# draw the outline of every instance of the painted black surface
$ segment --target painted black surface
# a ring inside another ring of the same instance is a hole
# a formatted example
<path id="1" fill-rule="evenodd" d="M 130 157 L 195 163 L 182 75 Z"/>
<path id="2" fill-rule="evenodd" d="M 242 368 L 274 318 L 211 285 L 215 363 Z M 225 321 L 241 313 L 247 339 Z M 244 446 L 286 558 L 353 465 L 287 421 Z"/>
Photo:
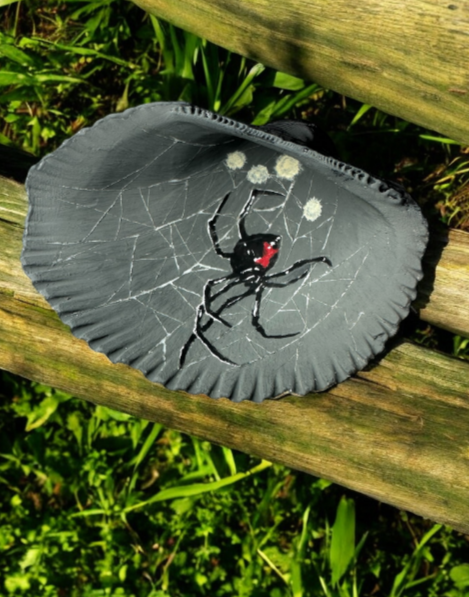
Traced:
<path id="1" fill-rule="evenodd" d="M 323 390 L 343 380 L 379 353 L 409 309 L 421 271 L 420 263 L 427 239 L 427 227 L 417 206 L 407 194 L 352 167 L 280 137 L 185 104 L 163 103 L 146 105 L 106 118 L 76 135 L 31 170 L 26 184 L 30 201 L 22 259 L 24 270 L 74 333 L 115 362 L 124 362 L 142 371 L 150 379 L 172 388 L 236 400 L 253 399 L 257 401 L 289 391 L 300 393 Z M 301 137 L 297 124 L 291 130 Z"/>

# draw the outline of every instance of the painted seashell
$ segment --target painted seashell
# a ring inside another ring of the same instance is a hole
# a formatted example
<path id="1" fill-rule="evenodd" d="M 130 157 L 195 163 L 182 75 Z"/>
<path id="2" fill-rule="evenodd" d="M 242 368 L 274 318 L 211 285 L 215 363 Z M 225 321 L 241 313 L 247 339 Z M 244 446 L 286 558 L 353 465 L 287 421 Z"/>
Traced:
<path id="1" fill-rule="evenodd" d="M 407 193 L 321 152 L 312 128 L 302 123 L 275 123 L 264 128 L 252 127 L 184 103 L 146 104 L 103 119 L 73 137 L 31 169 L 26 183 L 30 203 L 21 263 L 34 284 L 76 336 L 86 340 L 91 348 L 141 371 L 150 380 L 178 390 L 235 400 L 260 400 L 288 393 L 304 394 L 326 389 L 348 378 L 380 353 L 407 313 L 422 275 L 421 260 L 427 241 L 427 226 L 418 207 Z"/>

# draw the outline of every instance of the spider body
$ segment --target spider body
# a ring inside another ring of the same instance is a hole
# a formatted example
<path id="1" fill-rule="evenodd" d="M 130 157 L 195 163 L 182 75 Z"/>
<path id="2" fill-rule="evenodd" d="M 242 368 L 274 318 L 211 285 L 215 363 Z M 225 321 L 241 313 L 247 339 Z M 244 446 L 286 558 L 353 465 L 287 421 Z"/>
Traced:
<path id="1" fill-rule="evenodd" d="M 238 241 L 230 258 L 230 262 L 233 272 L 238 274 L 242 282 L 249 285 L 260 281 L 263 275 L 274 266 L 278 258 L 281 238 L 271 234 L 254 234 Z"/>
<path id="2" fill-rule="evenodd" d="M 218 218 L 231 193 L 227 193 L 219 205 L 213 216 L 208 222 L 208 230 L 215 252 L 224 259 L 229 259 L 232 272 L 225 276 L 208 280 L 204 286 L 203 299 L 197 309 L 193 332 L 180 351 L 179 368 L 183 367 L 190 347 L 196 339 L 200 340 L 212 354 L 220 360 L 230 365 L 239 366 L 221 353 L 204 334 L 215 321 L 231 328 L 231 324 L 221 316 L 223 312 L 246 297 L 255 296 L 254 304 L 251 314 L 251 323 L 258 333 L 265 338 L 279 339 L 292 337 L 298 335 L 299 331 L 286 334 L 269 334 L 260 322 L 260 311 L 263 292 L 267 288 L 282 288 L 295 283 L 307 276 L 311 263 L 320 262 L 332 266 L 331 260 L 323 256 L 299 260 L 283 271 L 272 274 L 268 273 L 276 264 L 280 252 L 281 236 L 267 233 L 247 234 L 245 222 L 255 200 L 260 195 L 282 196 L 277 192 L 266 190 L 253 189 L 238 218 L 238 227 L 239 239 L 231 253 L 221 249 L 216 226 Z M 248 289 L 227 299 L 215 309 L 212 306 L 213 302 L 238 285 Z M 219 291 L 212 293 L 215 286 L 221 286 Z M 204 322 L 204 315 L 209 319 Z"/>

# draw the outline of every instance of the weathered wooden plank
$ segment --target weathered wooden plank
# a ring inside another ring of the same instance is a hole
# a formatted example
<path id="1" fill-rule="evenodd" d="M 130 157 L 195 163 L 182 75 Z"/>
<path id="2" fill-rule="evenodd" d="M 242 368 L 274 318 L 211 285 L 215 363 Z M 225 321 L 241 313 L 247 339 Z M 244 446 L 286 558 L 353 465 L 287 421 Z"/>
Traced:
<path id="1" fill-rule="evenodd" d="M 276 3 L 273 11 L 271 2 L 246 0 L 178 0 L 133 0 L 142 8 L 183 28 L 226 48 L 275 68 L 319 83 L 324 86 L 441 133 L 464 143 L 469 143 L 469 4 L 463 1 L 415 0 L 411 2 L 398 2 L 394 0 L 363 0 L 359 3 L 346 0 L 285 0 Z"/>
<path id="2" fill-rule="evenodd" d="M 251 454 L 326 478 L 396 506 L 447 524 L 468 533 L 469 479 L 466 473 L 469 462 L 469 401 L 464 396 L 469 379 L 469 366 L 438 354 L 405 344 L 392 351 L 380 365 L 326 393 L 301 398 L 289 397 L 280 401 L 267 401 L 260 405 L 248 402 L 239 404 L 169 391 L 144 379 L 142 374 L 123 365 L 113 365 L 103 356 L 90 350 L 84 342 L 73 337 L 51 312 L 29 306 L 11 297 L 0 295 L 0 367 L 57 387 L 86 399 L 122 410 Z"/>
<path id="3" fill-rule="evenodd" d="M 236 404 L 224 399 L 217 400 L 170 391 L 145 379 L 141 373 L 124 365 L 113 365 L 106 357 L 91 350 L 84 341 L 75 339 L 22 272 L 19 260 L 26 203 L 22 185 L 0 178 L 0 368 L 52 385 L 85 399 L 165 424 L 170 427 L 332 480 L 383 501 L 469 532 L 469 478 L 466 473 L 469 462 L 469 364 L 405 342 L 395 346 L 386 357 L 352 379 L 325 393 L 265 402 L 260 405 L 248 402 Z M 458 244 L 459 234 L 448 245 Z"/>
<path id="4" fill-rule="evenodd" d="M 457 230 L 452 230 L 448 233 L 432 233 L 430 243 L 424 259 L 424 267 L 425 275 L 419 286 L 419 296 L 414 306 L 419 310 L 419 314 L 422 319 L 457 334 L 469 336 L 469 233 Z"/>

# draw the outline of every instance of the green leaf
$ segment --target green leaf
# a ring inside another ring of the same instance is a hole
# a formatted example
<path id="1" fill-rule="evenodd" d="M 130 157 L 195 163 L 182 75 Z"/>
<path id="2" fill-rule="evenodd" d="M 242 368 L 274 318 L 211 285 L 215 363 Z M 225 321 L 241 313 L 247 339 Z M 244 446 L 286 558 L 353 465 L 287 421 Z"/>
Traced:
<path id="1" fill-rule="evenodd" d="M 125 513 L 157 502 L 179 498 L 194 496 L 208 492 L 217 490 L 235 483 L 261 471 L 273 465 L 269 462 L 264 460 L 260 464 L 245 473 L 240 473 L 212 482 L 172 487 L 161 491 L 148 500 L 135 504 L 124 509 Z"/>
<path id="2" fill-rule="evenodd" d="M 426 544 L 427 544 L 432 537 L 441 530 L 442 526 L 441 524 L 434 524 L 432 528 L 428 531 L 427 532 L 420 541 L 413 555 L 415 555 L 421 552 Z"/>
<path id="3" fill-rule="evenodd" d="M 27 420 L 26 431 L 28 432 L 41 426 L 55 413 L 61 401 L 54 393 L 53 395 L 47 397 L 28 415 Z"/>
<path id="4" fill-rule="evenodd" d="M 18 575 L 7 576 L 4 583 L 5 587 L 9 593 L 13 593 L 17 591 L 24 592 L 30 590 L 30 582 L 28 577 L 21 574 L 16 574 Z"/>
<path id="5" fill-rule="evenodd" d="M 272 117 L 278 118 L 282 116 L 287 113 L 300 102 L 307 99 L 313 94 L 318 92 L 322 88 L 316 84 L 312 84 L 302 89 L 296 93 L 285 96 L 279 101 L 277 103 L 272 112 Z"/>
<path id="6" fill-rule="evenodd" d="M 12 71 L 0 71 L 0 86 L 20 85 L 21 84 L 30 83 L 34 80 L 30 76 L 23 73 L 16 72 Z"/>
<path id="7" fill-rule="evenodd" d="M 287 90 L 296 91 L 303 89 L 305 86 L 304 80 L 282 72 L 276 72 L 272 86 L 278 88 Z"/>
<path id="8" fill-rule="evenodd" d="M 83 79 L 76 77 L 60 75 L 52 74 L 39 74 L 34 76 L 33 81 L 39 83 L 58 83 L 62 82 L 67 83 L 85 83 L 87 82 Z"/>
<path id="9" fill-rule="evenodd" d="M 304 590 L 302 574 L 301 565 L 300 561 L 296 559 L 291 561 L 290 568 L 290 581 L 293 597 L 304 597 Z"/>
<path id="10" fill-rule="evenodd" d="M 0 134 L 0 144 L 10 146 L 14 146 L 14 143 L 8 137 L 1 133 Z"/>
<path id="11" fill-rule="evenodd" d="M 231 114 L 243 107 L 252 95 L 252 82 L 257 77 L 266 69 L 261 63 L 256 63 L 250 70 L 241 84 L 226 103 L 219 111 L 223 114 Z"/>
<path id="12" fill-rule="evenodd" d="M 303 514 L 302 521 L 302 530 L 299 541 L 297 547 L 297 552 L 300 557 L 303 557 L 306 544 L 308 536 L 307 529 L 308 531 L 308 524 L 311 506 L 308 506 L 305 510 Z"/>
<path id="13" fill-rule="evenodd" d="M 122 565 L 118 572 L 118 577 L 121 582 L 125 582 L 127 574 L 128 566 L 126 565 Z"/>
<path id="14" fill-rule="evenodd" d="M 235 459 L 232 451 L 230 448 L 224 447 L 222 445 L 222 450 L 225 461 L 229 469 L 230 473 L 230 475 L 234 475 L 237 473 L 237 469 Z"/>
<path id="15" fill-rule="evenodd" d="M 3 7 L 8 5 L 13 4 L 19 1 L 20 0 L 0 0 L 0 7 Z"/>
<path id="16" fill-rule="evenodd" d="M 258 548 L 257 551 L 258 555 L 262 558 L 275 574 L 277 574 L 282 581 L 288 586 L 289 584 L 289 579 L 273 561 L 272 558 L 278 559 L 276 560 L 282 563 L 284 567 L 288 569 L 290 561 L 290 557 L 286 554 L 282 554 L 276 547 L 272 547 L 267 550 L 263 551 Z"/>
<path id="17" fill-rule="evenodd" d="M 420 566 L 420 561 L 425 547 L 432 537 L 441 530 L 442 526 L 441 524 L 435 524 L 422 538 L 412 554 L 410 559 L 401 571 L 395 578 L 393 584 L 390 594 L 390 597 L 398 597 L 404 593 L 405 589 L 413 584 L 414 577 Z"/>
<path id="18" fill-rule="evenodd" d="M 117 421 L 124 422 L 132 419 L 132 415 L 101 405 L 97 405 L 95 412 L 95 416 L 102 421 L 106 421 L 110 419 L 113 419 Z"/>
<path id="19" fill-rule="evenodd" d="M 264 124 L 268 123 L 277 104 L 275 98 L 265 105 L 255 116 L 251 124 L 256 126 L 260 126 Z"/>
<path id="20" fill-rule="evenodd" d="M 144 459 L 154 444 L 163 427 L 162 424 L 154 423 L 151 430 L 142 447 L 135 461 L 134 470 L 136 470 Z"/>
<path id="21" fill-rule="evenodd" d="M 72 432 L 76 439 L 80 449 L 82 447 L 83 431 L 83 426 L 81 417 L 78 412 L 72 412 L 67 417 L 67 428 Z"/>
<path id="22" fill-rule="evenodd" d="M 337 509 L 336 518 L 331 530 L 332 534 L 329 557 L 332 576 L 332 585 L 336 586 L 339 581 L 345 573 L 355 553 L 355 505 L 353 499 L 349 499 L 343 496 Z"/>
<path id="23" fill-rule="evenodd" d="M 418 136 L 422 139 L 430 141 L 437 142 L 448 145 L 460 145 L 462 144 L 449 138 L 440 137 L 426 134 L 422 134 Z"/>
<path id="24" fill-rule="evenodd" d="M 130 481 L 128 491 L 129 495 L 133 491 L 137 481 L 138 477 L 138 469 L 140 465 L 147 455 L 150 450 L 154 445 L 157 438 L 163 428 L 161 424 L 154 423 L 141 449 L 136 458 L 132 475 Z"/>
<path id="25" fill-rule="evenodd" d="M 216 110 L 217 108 L 217 100 L 219 100 L 217 93 L 219 89 L 220 78 L 223 78 L 223 72 L 220 68 L 218 62 L 218 52 L 215 46 L 209 43 L 206 43 L 201 46 L 201 55 L 207 89 L 208 100 L 208 104 L 211 109 Z"/>
<path id="26" fill-rule="evenodd" d="M 61 44 L 42 39 L 32 38 L 34 42 L 39 42 L 41 45 L 52 46 L 58 50 L 64 52 L 82 56 L 90 56 L 112 62 L 118 65 L 130 68 L 135 68 L 136 65 L 117 57 L 108 55 L 100 52 L 91 48 L 87 48 L 78 46 L 73 46 Z"/>
<path id="27" fill-rule="evenodd" d="M 196 500 L 192 497 L 183 498 L 177 499 L 172 501 L 171 507 L 178 516 L 183 516 L 184 514 L 192 509 Z"/>
<path id="28" fill-rule="evenodd" d="M 36 564 L 40 557 L 41 551 L 39 548 L 30 548 L 26 553 L 22 560 L 21 559 L 20 566 L 22 570 L 23 570 Z"/>
<path id="29" fill-rule="evenodd" d="M 0 55 L 12 61 L 24 66 L 37 66 L 38 61 L 33 58 L 26 53 L 19 49 L 13 45 L 9 44 L 0 44 Z"/>
<path id="30" fill-rule="evenodd" d="M 357 112 L 351 122 L 349 126 L 350 127 L 357 123 L 372 107 L 372 106 L 367 104 L 363 104 Z"/>
<path id="31" fill-rule="evenodd" d="M 37 95 L 34 89 L 30 86 L 26 86 L 22 87 L 15 87 L 3 93 L 0 93 L 0 104 L 12 103 L 16 101 L 21 101 L 19 102 L 28 101 L 37 101 Z"/>
<path id="32" fill-rule="evenodd" d="M 104 509 L 98 508 L 100 509 L 95 509 L 83 510 L 77 513 L 71 514 L 70 517 L 73 518 L 85 517 L 97 515 L 103 515 L 106 513 Z"/>
<path id="33" fill-rule="evenodd" d="M 150 18 L 154 32 L 161 50 L 164 51 L 166 47 L 166 39 L 164 31 L 158 19 L 154 15 L 150 14 Z"/>
<path id="34" fill-rule="evenodd" d="M 182 73 L 182 77 L 190 80 L 194 80 L 193 61 L 201 42 L 201 39 L 195 35 L 188 32 L 184 31 L 184 65 Z"/>
<path id="35" fill-rule="evenodd" d="M 180 482 L 186 484 L 190 482 L 208 477 L 213 471 L 213 467 L 208 464 L 200 467 L 196 470 L 191 472 L 179 478 Z"/>
<path id="36" fill-rule="evenodd" d="M 396 597 L 400 595 L 404 586 L 405 580 L 409 571 L 410 567 L 410 562 L 401 570 L 401 572 L 396 575 L 394 579 L 393 585 L 391 590 L 390 597 Z"/>
<path id="37" fill-rule="evenodd" d="M 457 586 L 461 589 L 466 588 L 464 587 L 469 587 L 469 564 L 462 564 L 453 567 L 450 571 L 450 577 Z"/>
<path id="38" fill-rule="evenodd" d="M 76 77 L 53 74 L 37 74 L 33 76 L 24 73 L 11 71 L 0 71 L 0 86 L 23 85 L 39 85 L 43 83 L 58 83 L 62 82 L 67 83 L 86 83 L 86 80 Z"/>

